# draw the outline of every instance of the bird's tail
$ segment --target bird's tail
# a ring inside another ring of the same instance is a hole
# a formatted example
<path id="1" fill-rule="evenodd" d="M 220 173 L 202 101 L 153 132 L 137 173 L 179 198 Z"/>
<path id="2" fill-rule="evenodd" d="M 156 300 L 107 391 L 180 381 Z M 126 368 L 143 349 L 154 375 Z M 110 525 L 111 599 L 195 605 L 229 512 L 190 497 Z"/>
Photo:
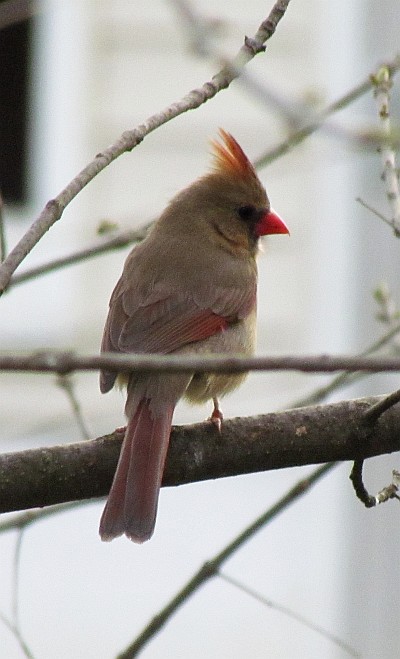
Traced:
<path id="1" fill-rule="evenodd" d="M 101 518 L 99 531 L 102 540 L 108 541 L 123 534 L 135 542 L 141 543 L 149 539 L 153 533 L 155 524 L 159 494 L 169 442 L 174 404 L 167 406 L 157 416 L 153 415 L 147 399 L 141 399 L 134 415 L 128 422 L 117 467 L 106 505 Z"/>

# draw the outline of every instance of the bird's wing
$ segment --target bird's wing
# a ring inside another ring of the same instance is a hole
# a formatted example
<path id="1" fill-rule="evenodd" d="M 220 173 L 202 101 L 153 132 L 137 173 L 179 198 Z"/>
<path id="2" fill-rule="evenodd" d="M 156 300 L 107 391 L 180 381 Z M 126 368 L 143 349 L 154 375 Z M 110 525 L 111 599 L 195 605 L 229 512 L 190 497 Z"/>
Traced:
<path id="1" fill-rule="evenodd" d="M 253 290 L 227 289 L 216 287 L 207 291 L 201 285 L 197 294 L 169 290 L 165 283 L 158 285 L 142 300 L 121 278 L 116 287 L 111 299 L 109 312 L 104 331 L 101 352 L 134 353 L 152 353 L 165 354 L 173 352 L 188 344 L 205 339 L 225 329 L 231 324 L 247 316 L 255 305 L 255 285 Z M 117 373 L 102 371 L 100 385 L 103 392 L 108 390 L 113 386 Z"/>

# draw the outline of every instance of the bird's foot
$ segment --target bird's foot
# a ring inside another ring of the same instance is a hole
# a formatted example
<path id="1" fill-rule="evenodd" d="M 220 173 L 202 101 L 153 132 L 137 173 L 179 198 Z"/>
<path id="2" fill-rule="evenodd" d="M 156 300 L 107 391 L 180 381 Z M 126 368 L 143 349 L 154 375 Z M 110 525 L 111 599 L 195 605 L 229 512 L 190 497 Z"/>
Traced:
<path id="1" fill-rule="evenodd" d="M 214 407 L 213 411 L 209 420 L 213 423 L 217 429 L 220 434 L 222 430 L 223 414 L 219 406 L 219 402 L 217 398 L 213 398 Z"/>

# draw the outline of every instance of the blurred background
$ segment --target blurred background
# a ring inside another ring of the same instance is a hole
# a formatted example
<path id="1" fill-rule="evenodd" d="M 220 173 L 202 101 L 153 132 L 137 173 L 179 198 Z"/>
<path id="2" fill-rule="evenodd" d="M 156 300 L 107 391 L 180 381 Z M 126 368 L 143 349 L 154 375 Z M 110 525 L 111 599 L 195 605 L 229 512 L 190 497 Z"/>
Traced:
<path id="1" fill-rule="evenodd" d="M 32 17 L 0 32 L 1 187 L 5 198 L 6 239 L 10 250 L 45 205 L 102 149 L 135 126 L 211 78 L 265 19 L 274 2 L 213 0 L 179 1 L 48 0 L 31 5 Z M 20 271 L 96 243 L 100 222 L 116 223 L 120 230 L 139 227 L 156 217 L 175 193 L 205 172 L 209 164 L 209 142 L 221 125 L 235 136 L 251 159 L 257 160 L 289 135 L 396 55 L 400 9 L 398 0 L 336 0 L 293 0 L 266 50 L 247 66 L 245 76 L 199 109 L 177 118 L 145 138 L 140 147 L 118 159 L 87 186 L 24 262 Z M 355 200 L 360 197 L 390 217 L 382 181 L 380 155 L 373 149 L 365 150 L 345 135 L 379 125 L 372 91 L 330 119 L 329 126 L 259 171 L 273 205 L 289 226 L 292 236 L 267 239 L 260 261 L 258 354 L 358 353 L 389 329 L 377 318 L 373 290 L 386 281 L 395 304 L 400 304 L 398 244 L 391 230 Z M 205 560 L 209 559 L 310 470 L 311 466 L 162 490 L 155 537 L 140 547 L 123 538 L 106 545 L 98 539 L 98 521 L 104 502 L 95 502 L 39 522 L 25 530 L 20 550 L 17 591 L 19 627 L 35 659 L 108 658 L 120 653 Z M 287 607 L 341 638 L 366 659 L 388 659 L 400 653 L 398 544 L 400 527 L 397 501 L 368 511 L 356 499 L 348 479 L 350 464 L 342 464 L 273 523 L 251 539 L 222 570 L 275 603 Z M 143 651 L 142 657 L 241 658 L 341 658 L 350 655 L 324 636 L 262 604 L 217 577 L 195 594 Z M 130 247 L 103 255 L 12 288 L 0 301 L 0 349 L 12 353 L 55 348 L 97 353 L 110 295 Z M 0 373 L 1 452 L 80 441 L 81 433 L 66 395 L 53 376 Z M 223 403 L 225 417 L 253 415 L 289 407 L 331 378 L 290 373 L 257 373 Z M 101 397 L 96 373 L 74 374 L 73 382 L 91 438 L 123 425 L 124 396 L 117 391 Z M 0 534 L 0 612 L 11 621 L 15 613 L 15 554 L 18 532 Z M 337 391 L 328 400 L 384 393 L 398 387 L 397 376 L 379 375 Z M 365 479 L 373 493 L 389 482 L 396 455 L 368 461 Z M 15 659 L 25 656 L 11 631 L 0 621 L 0 656 Z M 207 418 L 211 409 L 177 406 L 175 423 L 190 423 Z M 394 123 L 399 121 L 399 81 L 395 79 L 391 111 Z"/>

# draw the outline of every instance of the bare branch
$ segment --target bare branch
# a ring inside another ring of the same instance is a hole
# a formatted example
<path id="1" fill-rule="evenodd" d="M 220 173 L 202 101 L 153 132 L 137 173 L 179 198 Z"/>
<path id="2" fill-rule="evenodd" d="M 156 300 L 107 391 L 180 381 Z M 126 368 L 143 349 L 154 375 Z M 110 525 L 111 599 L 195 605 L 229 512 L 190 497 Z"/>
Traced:
<path id="1" fill-rule="evenodd" d="M 371 76 L 371 80 L 375 88 L 375 96 L 377 103 L 379 116 L 383 134 L 383 140 L 380 148 L 383 168 L 382 178 L 384 182 L 387 197 L 392 215 L 390 223 L 393 228 L 396 237 L 400 237 L 400 192 L 395 153 L 391 141 L 392 130 L 390 116 L 390 90 L 392 86 L 392 74 L 390 69 L 386 66 L 382 66 L 375 75 Z"/>
<path id="2" fill-rule="evenodd" d="M 373 207 L 360 197 L 357 197 L 356 200 L 359 203 L 365 208 L 371 212 L 374 215 L 387 224 L 392 227 L 392 222 L 389 220 L 381 213 L 375 208 Z"/>
<path id="3" fill-rule="evenodd" d="M 382 281 L 373 291 L 373 297 L 378 306 L 378 311 L 376 314 L 376 319 L 390 328 L 395 328 L 398 324 L 400 316 L 400 311 L 389 287 L 386 281 Z M 400 347 L 398 343 L 398 337 L 394 337 L 393 346 L 395 349 Z"/>
<path id="4" fill-rule="evenodd" d="M 94 500 L 84 502 L 80 501 L 75 501 L 63 504 L 56 505 L 41 509 L 27 510 L 12 517 L 6 519 L 0 522 L 0 533 L 17 530 L 23 530 L 37 521 L 55 515 L 57 515 L 75 508 L 95 502 Z"/>
<path id="5" fill-rule="evenodd" d="M 400 473 L 396 470 L 392 470 L 392 481 L 389 485 L 384 487 L 375 495 L 371 495 L 366 488 L 363 481 L 363 470 L 364 460 L 360 459 L 354 461 L 350 476 L 356 495 L 366 508 L 372 508 L 379 504 L 386 502 L 391 499 L 395 499 L 400 500 L 400 497 L 398 493 L 400 482 Z"/>
<path id="6" fill-rule="evenodd" d="M 0 371 L 10 371 L 41 372 L 65 374 L 75 371 L 86 371 L 104 369 L 116 372 L 163 372 L 167 373 L 188 372 L 240 373 L 250 371 L 274 371 L 291 370 L 309 373 L 344 371 L 362 371 L 371 373 L 400 371 L 400 357 L 355 357 L 340 355 L 299 356 L 253 357 L 214 355 L 193 356 L 189 355 L 129 354 L 102 353 L 101 355 L 78 355 L 71 352 L 48 351 L 33 353 L 25 356 L 15 355 L 0 355 Z"/>
<path id="7" fill-rule="evenodd" d="M 385 396 L 367 410 L 365 414 L 365 418 L 368 423 L 374 424 L 378 420 L 380 416 L 393 406 L 400 402 L 400 389 Z"/>
<path id="8" fill-rule="evenodd" d="M 143 141 L 146 135 L 173 119 L 189 110 L 197 108 L 212 98 L 220 91 L 227 88 L 240 73 L 243 68 L 259 53 L 265 50 L 265 43 L 274 33 L 289 4 L 290 0 L 277 0 L 269 16 L 260 26 L 253 38 L 246 38 L 244 43 L 231 63 L 226 66 L 209 81 L 201 87 L 190 92 L 179 101 L 169 106 L 162 111 L 151 116 L 142 124 L 133 130 L 125 131 L 117 141 L 97 155 L 54 199 L 50 200 L 30 228 L 11 252 L 0 267 L 0 295 L 5 291 L 15 270 L 53 224 L 60 219 L 65 208 L 90 181 L 100 172 L 123 153 L 130 151 Z"/>
<path id="9" fill-rule="evenodd" d="M 391 484 L 385 487 L 376 495 L 371 495 L 365 486 L 363 480 L 363 471 L 364 457 L 358 456 L 354 462 L 350 477 L 355 492 L 357 496 L 364 504 L 368 508 L 370 508 L 394 498 L 400 500 L 398 493 L 399 485 L 399 473 L 393 469 L 393 479 Z M 400 402 L 400 389 L 388 395 L 383 397 L 366 409 L 362 417 L 359 432 L 359 443 L 361 450 L 365 446 L 369 444 L 377 429 L 377 423 L 381 416 Z"/>
<path id="10" fill-rule="evenodd" d="M 399 474 L 395 469 L 393 472 L 393 478 L 392 482 L 389 486 L 385 486 L 377 495 L 371 495 L 365 486 L 363 480 L 363 472 L 364 456 L 359 454 L 355 460 L 352 468 L 350 476 L 356 496 L 364 503 L 365 507 L 370 508 L 394 498 L 400 500 L 398 493 L 399 479 Z M 358 440 L 361 454 L 365 446 L 370 443 L 378 428 L 377 423 L 381 416 L 400 402 L 400 389 L 386 396 L 382 397 L 363 412 L 358 433 Z"/>
<path id="11" fill-rule="evenodd" d="M 203 480 L 303 465 L 364 458 L 400 450 L 399 426 L 400 422 L 400 406 L 391 407 L 385 414 L 385 423 L 378 423 L 364 446 L 359 437 L 365 411 L 380 398 L 366 398 L 327 405 L 303 408 L 249 418 L 225 420 L 222 434 L 216 433 L 214 425 L 208 422 L 173 428 L 167 466 L 164 476 L 164 487 Z M 107 495 L 120 451 L 123 434 L 118 432 L 97 439 L 76 444 L 31 450 L 0 456 L 0 470 L 2 474 L 0 485 L 0 513 Z"/>
<path id="12" fill-rule="evenodd" d="M 59 374 L 57 378 L 57 385 L 65 392 L 71 407 L 72 412 L 79 428 L 83 439 L 90 439 L 90 433 L 83 415 L 81 405 L 76 394 L 73 382 L 69 374 Z"/>
<path id="13" fill-rule="evenodd" d="M 3 623 L 10 631 L 14 636 L 19 645 L 22 652 L 29 659 L 33 659 L 33 656 L 28 645 L 23 636 L 21 629 L 19 611 L 19 594 L 20 566 L 21 550 L 23 535 L 23 529 L 20 527 L 16 542 L 14 557 L 12 596 L 12 621 L 2 613 L 0 611 L 0 619 Z"/>
<path id="14" fill-rule="evenodd" d="M 34 658 L 28 646 L 24 640 L 21 636 L 19 631 L 11 621 L 0 611 L 0 619 L 3 623 L 9 630 L 14 636 L 19 645 L 21 650 L 28 659 L 34 659 Z"/>
<path id="15" fill-rule="evenodd" d="M 67 266 L 72 265 L 110 251 L 126 247 L 133 243 L 138 242 L 144 239 L 153 223 L 153 221 L 137 229 L 118 232 L 110 238 L 78 251 L 64 257 L 61 257 L 40 265 L 27 269 L 22 272 L 17 274 L 12 277 L 8 286 L 7 291 L 13 286 L 27 281 Z"/>

